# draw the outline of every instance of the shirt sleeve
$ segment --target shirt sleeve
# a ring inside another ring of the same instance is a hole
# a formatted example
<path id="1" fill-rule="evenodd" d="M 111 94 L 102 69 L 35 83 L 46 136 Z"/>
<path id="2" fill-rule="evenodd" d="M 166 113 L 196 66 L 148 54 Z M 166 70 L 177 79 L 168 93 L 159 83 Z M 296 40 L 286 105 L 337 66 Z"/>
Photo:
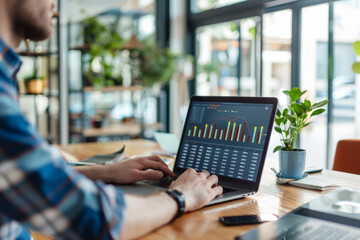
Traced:
<path id="1" fill-rule="evenodd" d="M 119 237 L 121 230 L 125 205 L 123 193 L 115 187 L 98 182 L 91 181 L 68 166 L 57 148 L 51 147 L 35 130 L 22 114 L 15 95 L 6 92 L 6 83 L 0 83 L 0 212 L 9 219 L 16 221 L 38 232 L 61 239 L 114 239 Z"/>

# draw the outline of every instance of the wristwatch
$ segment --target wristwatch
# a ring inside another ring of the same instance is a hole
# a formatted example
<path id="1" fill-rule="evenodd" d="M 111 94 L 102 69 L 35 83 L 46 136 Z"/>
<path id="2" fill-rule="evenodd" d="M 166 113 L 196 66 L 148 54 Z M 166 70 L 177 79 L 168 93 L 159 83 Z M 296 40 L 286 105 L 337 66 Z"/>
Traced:
<path id="1" fill-rule="evenodd" d="M 173 220 L 183 215 L 185 211 L 185 198 L 183 194 L 177 190 L 173 189 L 171 190 L 167 190 L 166 193 L 175 200 L 178 206 L 178 211 L 174 219 Z"/>

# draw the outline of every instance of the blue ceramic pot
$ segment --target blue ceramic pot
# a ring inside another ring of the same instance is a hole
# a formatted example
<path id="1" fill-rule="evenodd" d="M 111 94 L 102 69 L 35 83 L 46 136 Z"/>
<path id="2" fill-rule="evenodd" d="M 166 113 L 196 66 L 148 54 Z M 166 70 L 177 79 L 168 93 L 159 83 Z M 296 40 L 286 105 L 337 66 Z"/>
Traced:
<path id="1" fill-rule="evenodd" d="M 300 149 L 294 149 L 294 151 L 288 151 L 280 150 L 279 153 L 279 168 L 281 176 L 281 177 L 288 178 L 299 179 L 303 178 L 305 168 L 306 154 L 306 150 Z"/>

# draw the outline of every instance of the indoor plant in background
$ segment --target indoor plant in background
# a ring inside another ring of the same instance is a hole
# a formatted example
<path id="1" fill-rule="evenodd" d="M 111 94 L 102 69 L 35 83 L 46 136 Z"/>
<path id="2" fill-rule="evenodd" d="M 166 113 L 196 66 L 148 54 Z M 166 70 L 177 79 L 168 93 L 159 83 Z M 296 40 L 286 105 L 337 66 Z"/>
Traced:
<path id="1" fill-rule="evenodd" d="M 308 90 L 302 91 L 296 87 L 285 91 L 282 92 L 290 98 L 290 104 L 281 111 L 278 107 L 275 119 L 275 131 L 280 134 L 281 145 L 274 148 L 274 152 L 280 150 L 279 155 L 279 168 L 281 177 L 299 179 L 303 177 L 306 157 L 306 150 L 294 148 L 298 135 L 302 129 L 310 124 L 313 117 L 327 111 L 323 106 L 327 105 L 328 100 L 324 100 L 320 102 L 314 103 L 307 99 L 301 100 L 301 98 Z"/>
<path id="2" fill-rule="evenodd" d="M 87 70 L 85 74 L 90 83 L 96 87 L 100 88 L 104 86 L 121 85 L 122 83 L 122 75 L 114 73 L 115 68 L 114 64 L 119 56 L 124 43 L 124 40 L 118 32 L 118 21 L 116 20 L 108 26 L 103 24 L 94 16 L 85 18 L 82 22 L 83 28 L 83 36 L 84 42 L 89 49 L 88 51 L 89 57 L 88 59 Z"/>
<path id="3" fill-rule="evenodd" d="M 35 71 L 34 73 L 28 76 L 24 77 L 25 92 L 29 94 L 42 94 L 46 86 L 46 78 L 43 76 L 38 76 L 38 75 Z"/>
<path id="4" fill-rule="evenodd" d="M 354 42 L 353 46 L 356 54 L 357 54 L 358 57 L 360 57 L 360 41 L 355 41 L 357 42 Z M 353 71 L 356 73 L 360 73 L 360 62 L 358 61 L 354 63 L 352 67 Z"/>

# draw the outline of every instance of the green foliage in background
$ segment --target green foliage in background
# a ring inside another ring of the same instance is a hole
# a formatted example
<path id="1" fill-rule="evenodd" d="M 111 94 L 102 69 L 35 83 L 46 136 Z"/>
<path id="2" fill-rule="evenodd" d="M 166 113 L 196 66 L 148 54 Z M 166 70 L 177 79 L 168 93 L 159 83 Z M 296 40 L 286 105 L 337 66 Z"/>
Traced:
<path id="1" fill-rule="evenodd" d="M 360 57 L 360 41 L 356 41 L 353 45 L 355 51 L 358 57 L 359 55 Z M 356 73 L 360 73 L 360 62 L 355 62 L 352 66 L 353 71 Z"/>
<path id="2" fill-rule="evenodd" d="M 301 101 L 300 97 L 305 94 L 308 90 L 302 91 L 297 87 L 282 92 L 290 98 L 290 104 L 284 109 L 282 111 L 278 108 L 276 113 L 275 122 L 275 131 L 280 134 L 281 141 L 281 145 L 274 148 L 274 152 L 279 150 L 292 151 L 294 150 L 295 143 L 298 135 L 302 129 L 310 124 L 310 119 L 315 116 L 320 114 L 326 111 L 326 109 L 322 107 L 328 104 L 328 100 L 324 100 L 320 102 L 316 103 L 311 103 L 311 101 L 307 99 Z"/>
<path id="3" fill-rule="evenodd" d="M 211 73 L 215 73 L 215 74 L 219 75 L 221 68 L 220 69 L 220 64 L 214 61 L 211 61 L 207 63 L 202 65 L 199 65 L 199 72 L 203 72 L 207 74 L 207 81 L 210 81 L 210 75 Z"/>
<path id="4" fill-rule="evenodd" d="M 88 61 L 89 67 L 86 73 L 86 77 L 93 85 L 98 87 L 115 85 L 115 80 L 119 81 L 121 78 L 121 76 L 113 76 L 114 62 L 114 58 L 116 57 L 116 53 L 121 50 L 124 43 L 124 39 L 116 32 L 117 26 L 115 21 L 110 27 L 100 23 L 96 17 L 92 16 L 84 19 L 81 23 L 84 29 L 84 36 L 83 36 L 85 44 L 89 44 L 89 56 Z M 99 61 L 101 68 L 100 72 L 93 72 L 91 66 L 95 59 Z"/>

